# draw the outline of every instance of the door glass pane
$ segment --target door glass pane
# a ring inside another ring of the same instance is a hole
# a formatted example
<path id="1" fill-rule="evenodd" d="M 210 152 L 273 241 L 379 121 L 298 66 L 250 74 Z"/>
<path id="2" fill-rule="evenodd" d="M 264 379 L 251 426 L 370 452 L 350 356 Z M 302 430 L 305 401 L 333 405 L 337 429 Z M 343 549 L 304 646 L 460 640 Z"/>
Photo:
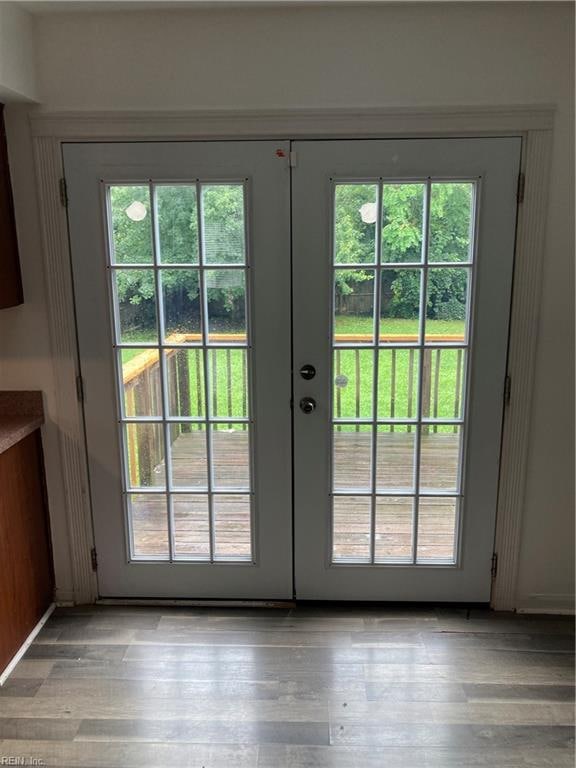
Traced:
<path id="1" fill-rule="evenodd" d="M 388 491 L 392 490 L 409 492 L 414 490 L 416 427 L 411 425 L 378 425 L 377 438 L 376 467 L 376 491 Z"/>
<path id="2" fill-rule="evenodd" d="M 199 271 L 195 269 L 160 269 L 163 301 L 165 342 L 176 344 L 200 344 L 202 340 L 201 333 L 201 302 L 199 290 Z"/>
<path id="3" fill-rule="evenodd" d="M 374 339 L 374 270 L 336 270 L 334 284 L 334 343 L 339 344 L 372 344 Z"/>
<path id="4" fill-rule="evenodd" d="M 449 343 L 462 344 L 466 342 L 466 330 L 469 311 L 468 304 L 468 290 L 469 268 L 432 268 L 428 270 L 426 322 L 425 331 L 425 343 Z"/>
<path id="5" fill-rule="evenodd" d="M 209 343 L 242 344 L 247 344 L 246 323 L 246 299 L 244 270 L 234 269 L 221 269 L 217 270 L 206 270 L 205 275 L 205 281 L 208 334 Z"/>
<path id="6" fill-rule="evenodd" d="M 109 187 L 111 222 L 111 259 L 113 264 L 151 264 L 153 260 L 152 235 L 150 209 L 150 194 L 148 185 L 119 185 Z"/>
<path id="7" fill-rule="evenodd" d="M 198 243 L 197 197 L 195 185 L 177 184 L 179 185 L 159 185 L 155 186 L 157 224 L 159 232 L 158 239 L 158 251 L 159 261 L 164 264 L 177 263 L 197 264 L 199 260 Z"/>
<path id="8" fill-rule="evenodd" d="M 469 182 L 433 182 L 431 188 L 429 262 L 463 262 L 472 261 L 472 239 L 474 184 Z"/>
<path id="9" fill-rule="evenodd" d="M 392 348 L 379 350 L 378 381 L 378 419 L 409 419 L 416 418 L 419 380 L 419 351 L 414 349 L 401 349 Z"/>
<path id="10" fill-rule="evenodd" d="M 209 390 L 210 410 L 212 418 L 248 418 L 247 358 L 247 351 L 243 349 L 219 349 L 211 349 L 208 353 L 209 375 Z"/>
<path id="11" fill-rule="evenodd" d="M 383 263 L 420 263 L 423 259 L 423 221 L 425 184 L 419 183 L 411 183 L 401 184 L 383 184 L 382 197 L 382 254 L 381 259 Z"/>
<path id="12" fill-rule="evenodd" d="M 152 184 L 109 187 L 109 200 L 112 297 L 116 342 L 125 345 L 117 353 L 120 390 L 123 452 L 126 458 L 125 488 L 132 557 L 136 559 L 243 560 L 252 558 L 252 527 L 250 435 L 251 423 L 247 321 L 245 203 L 243 182 L 222 184 Z M 201 227 L 198 223 L 198 199 L 201 203 Z M 153 489 L 147 493 L 137 493 L 138 489 Z M 206 270 L 206 265 L 225 265 Z M 149 268 L 128 265 L 150 264 Z M 159 328 L 164 336 L 159 344 Z"/>
<path id="13" fill-rule="evenodd" d="M 333 490 L 364 491 L 370 491 L 371 487 L 372 441 L 372 426 L 342 424 L 334 425 L 333 446 Z"/>
<path id="14" fill-rule="evenodd" d="M 204 423 L 196 424 L 188 422 L 170 423 L 169 427 L 171 459 L 170 463 L 171 481 L 173 488 L 191 488 L 201 490 L 208 490 L 207 452 L 206 433 Z"/>
<path id="15" fill-rule="evenodd" d="M 211 425 L 212 465 L 214 489 L 221 489 L 250 490 L 249 430 L 248 424 L 220 424 Z"/>
<path id="16" fill-rule="evenodd" d="M 243 186 L 238 184 L 202 185 L 203 248 L 205 264 L 245 264 L 244 192 Z"/>
<path id="17" fill-rule="evenodd" d="M 335 244 L 333 286 L 334 331 L 332 364 L 333 388 L 332 423 L 333 495 L 333 561 L 430 563 L 454 563 L 458 506 L 454 498 L 460 492 L 464 403 L 468 349 L 470 263 L 474 248 L 475 188 L 474 182 L 428 181 L 384 181 L 371 185 L 337 185 L 334 214 Z M 379 226 L 376 208 L 381 200 L 381 239 L 376 244 L 376 266 L 372 260 L 371 230 L 362 230 L 358 217 L 360 195 L 367 195 L 363 213 Z M 373 337 L 373 312 L 378 311 L 378 338 Z M 412 520 L 419 517 L 417 552 L 413 551 L 416 537 Z"/>
<path id="18" fill-rule="evenodd" d="M 377 202 L 378 186 L 372 183 L 358 184 L 337 184 L 335 188 L 334 231 L 334 263 L 339 264 L 373 264 L 376 260 L 376 242 Z"/>
<path id="19" fill-rule="evenodd" d="M 132 556 L 136 559 L 169 559 L 168 513 L 165 494 L 147 493 L 145 494 L 129 494 L 127 500 L 128 511 L 131 523 L 132 539 Z"/>
<path id="20" fill-rule="evenodd" d="M 125 440 L 128 469 L 129 486 L 133 488 L 144 487 L 164 487 L 166 482 L 164 460 L 164 442 L 161 423 L 129 423 L 125 425 Z"/>
<path id="21" fill-rule="evenodd" d="M 371 513 L 371 496 L 333 496 L 333 558 L 335 562 L 348 560 L 357 561 L 368 561 L 370 557 Z"/>
<path id="22" fill-rule="evenodd" d="M 171 417 L 188 417 L 198 419 L 205 417 L 204 352 L 198 348 L 176 348 L 164 350 L 164 354 L 168 401 L 168 412 Z"/>
<path id="23" fill-rule="evenodd" d="M 455 538 L 457 514 L 457 499 L 446 497 L 420 497 L 419 502 L 418 529 L 418 548 L 417 557 L 418 561 L 451 562 L 455 561 Z"/>
<path id="24" fill-rule="evenodd" d="M 334 377 L 333 410 L 335 419 L 372 418 L 373 410 L 374 354 L 373 350 L 351 349 L 335 349 L 334 354 Z"/>
<path id="25" fill-rule="evenodd" d="M 380 323 L 379 338 L 381 344 L 417 344 L 419 340 L 419 324 L 421 281 L 422 269 L 394 269 L 388 268 L 381 271 Z"/>
<path id="26" fill-rule="evenodd" d="M 161 383 L 159 353 L 157 349 L 123 348 L 118 351 L 119 356 L 124 397 L 123 401 L 124 413 L 125 417 L 162 417 Z"/>
<path id="27" fill-rule="evenodd" d="M 203 494 L 173 494 L 171 498 L 174 530 L 174 552 L 177 559 L 206 560 L 210 558 L 210 532 L 208 496 Z"/>
<path id="28" fill-rule="evenodd" d="M 215 560 L 248 560 L 252 559 L 251 534 L 251 504 L 249 495 L 229 494 L 217 494 L 213 496 L 214 516 L 215 548 Z"/>
<path id="29" fill-rule="evenodd" d="M 454 492 L 458 491 L 458 486 L 460 459 L 460 426 L 436 424 L 432 426 L 422 426 L 420 441 L 420 491 L 435 491 L 440 490 Z"/>
<path id="30" fill-rule="evenodd" d="M 118 342 L 123 344 L 140 343 L 146 343 L 157 344 L 158 340 L 155 277 L 154 269 L 114 269 L 114 286 Z"/>
<path id="31" fill-rule="evenodd" d="M 410 562 L 412 558 L 414 502 L 413 497 L 377 496 L 376 500 L 375 527 L 375 561 L 399 561 Z"/>
<path id="32" fill-rule="evenodd" d="M 466 349 L 436 348 L 438 349 L 426 349 L 423 354 L 424 366 L 422 384 L 422 419 L 461 419 L 463 414 L 466 355 Z"/>

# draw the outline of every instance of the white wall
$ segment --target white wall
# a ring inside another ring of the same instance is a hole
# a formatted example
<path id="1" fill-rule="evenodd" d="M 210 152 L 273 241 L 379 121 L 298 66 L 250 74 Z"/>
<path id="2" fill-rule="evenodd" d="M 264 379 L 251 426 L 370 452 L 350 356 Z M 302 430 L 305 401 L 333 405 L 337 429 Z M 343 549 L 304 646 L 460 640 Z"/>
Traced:
<path id="1" fill-rule="evenodd" d="M 34 100 L 36 96 L 36 82 L 35 53 L 32 17 L 25 11 L 11 3 L 0 2 L 0 100 L 12 101 L 19 100 Z"/>
<path id="2" fill-rule="evenodd" d="M 521 563 L 518 580 L 519 607 L 566 607 L 573 595 L 572 394 L 572 267 L 574 248 L 571 218 L 573 210 L 573 7 L 568 4 L 462 4 L 342 8 L 244 9 L 188 12 L 178 11 L 56 15 L 39 18 L 36 31 L 40 102 L 48 110 L 159 110 L 205 108 L 249 108 L 349 106 L 427 106 L 465 104 L 556 104 L 557 112 L 541 316 Z M 23 250 L 24 274 L 38 299 L 36 306 L 25 306 L 14 317 L 18 352 L 25 350 L 25 361 L 7 360 L 0 383 L 32 380 L 50 385 L 47 338 L 26 331 L 42 321 L 43 303 L 38 245 L 33 237 Z M 21 226 L 35 226 L 25 139 L 12 135 L 13 155 L 23 194 L 17 195 Z"/>

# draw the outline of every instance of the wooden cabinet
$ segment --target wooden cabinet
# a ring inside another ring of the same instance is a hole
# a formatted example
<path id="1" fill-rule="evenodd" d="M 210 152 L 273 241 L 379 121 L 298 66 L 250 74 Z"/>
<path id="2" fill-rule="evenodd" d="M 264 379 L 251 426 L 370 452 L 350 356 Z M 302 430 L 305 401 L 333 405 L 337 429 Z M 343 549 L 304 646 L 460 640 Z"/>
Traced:
<path id="1" fill-rule="evenodd" d="M 0 674 L 6 667 L 50 605 L 53 601 L 54 582 L 48 518 L 44 482 L 44 475 L 40 431 L 37 429 L 0 454 Z"/>
<path id="2" fill-rule="evenodd" d="M 23 297 L 15 219 L 8 159 L 7 146 L 4 121 L 4 105 L 0 104 L 0 309 L 15 306 L 23 302 Z"/>

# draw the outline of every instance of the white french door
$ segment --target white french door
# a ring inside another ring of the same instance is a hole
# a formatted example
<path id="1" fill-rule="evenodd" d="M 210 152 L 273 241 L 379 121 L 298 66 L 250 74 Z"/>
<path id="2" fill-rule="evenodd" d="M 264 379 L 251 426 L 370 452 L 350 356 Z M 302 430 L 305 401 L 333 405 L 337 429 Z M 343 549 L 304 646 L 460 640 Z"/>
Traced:
<path id="1" fill-rule="evenodd" d="M 489 599 L 513 256 L 520 138 L 273 142 L 269 141 L 65 144 L 64 157 L 88 457 L 100 596 L 112 597 L 420 600 L 485 601 Z"/>
<path id="2" fill-rule="evenodd" d="M 91 492 L 101 597 L 169 597 L 290 598 L 293 592 L 291 484 L 289 146 L 287 142 L 203 142 L 193 143 L 68 144 L 63 148 L 69 199 L 69 220 Z"/>
<path id="3" fill-rule="evenodd" d="M 294 323 L 294 432 L 295 586 L 297 597 L 312 599 L 489 601 L 514 243 L 520 139 L 477 139 L 295 142 L 292 207 Z"/>

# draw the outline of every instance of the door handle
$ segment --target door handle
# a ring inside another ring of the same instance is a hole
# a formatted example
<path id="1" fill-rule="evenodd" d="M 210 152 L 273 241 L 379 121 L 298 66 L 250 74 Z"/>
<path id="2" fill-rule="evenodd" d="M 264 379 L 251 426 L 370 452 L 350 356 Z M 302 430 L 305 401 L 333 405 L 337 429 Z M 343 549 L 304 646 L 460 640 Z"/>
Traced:
<path id="1" fill-rule="evenodd" d="M 311 414 L 316 408 L 316 402 L 313 398 L 309 397 L 305 397 L 300 400 L 299 406 L 303 413 L 307 414 Z"/>

